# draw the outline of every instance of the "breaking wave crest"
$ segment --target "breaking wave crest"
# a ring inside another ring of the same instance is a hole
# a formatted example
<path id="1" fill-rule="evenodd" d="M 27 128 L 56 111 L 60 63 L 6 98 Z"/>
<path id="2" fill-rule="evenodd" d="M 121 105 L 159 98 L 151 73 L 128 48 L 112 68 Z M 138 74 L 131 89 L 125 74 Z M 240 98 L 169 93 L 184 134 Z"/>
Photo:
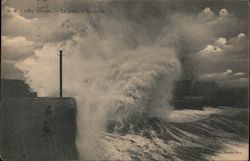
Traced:
<path id="1" fill-rule="evenodd" d="M 171 117 L 170 115 L 171 120 L 165 121 L 167 120 L 154 117 L 146 118 L 142 125 L 137 123 L 136 130 L 125 135 L 115 133 L 111 134 L 102 133 L 102 141 L 113 151 L 111 155 L 106 155 L 105 157 L 110 159 L 133 160 L 144 160 L 148 161 L 153 160 L 185 161 L 188 160 L 197 161 L 202 160 L 206 161 L 213 160 L 226 160 L 230 159 L 235 160 L 247 160 L 248 156 L 248 146 L 247 142 L 248 138 L 248 115 L 246 109 L 238 109 L 227 107 L 219 109 L 209 108 L 208 107 L 201 110 L 195 110 L 191 111 L 197 115 L 192 117 L 183 115 L 185 113 L 189 113 L 189 110 L 181 110 L 174 111 L 174 115 L 178 115 L 184 119 L 181 121 Z"/>

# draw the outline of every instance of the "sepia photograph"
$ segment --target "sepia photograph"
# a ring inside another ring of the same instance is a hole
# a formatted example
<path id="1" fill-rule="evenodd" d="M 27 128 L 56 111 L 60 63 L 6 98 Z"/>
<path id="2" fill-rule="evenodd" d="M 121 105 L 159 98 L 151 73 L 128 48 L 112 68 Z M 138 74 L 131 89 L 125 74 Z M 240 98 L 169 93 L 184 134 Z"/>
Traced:
<path id="1" fill-rule="evenodd" d="M 245 0 L 1 0 L 1 63 L 0 160 L 7 161 L 168 161 L 249 161 L 249 2 Z"/>

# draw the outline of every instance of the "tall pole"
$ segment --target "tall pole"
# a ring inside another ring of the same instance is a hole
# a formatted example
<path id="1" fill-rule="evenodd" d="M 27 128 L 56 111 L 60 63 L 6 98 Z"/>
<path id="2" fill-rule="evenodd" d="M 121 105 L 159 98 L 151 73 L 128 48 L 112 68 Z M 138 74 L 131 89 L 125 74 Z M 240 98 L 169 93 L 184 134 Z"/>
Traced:
<path id="1" fill-rule="evenodd" d="M 60 98 L 64 97 L 63 96 L 63 94 L 62 89 L 63 91 L 62 86 L 62 82 L 63 84 L 62 79 L 62 65 L 63 61 L 62 63 L 63 50 L 59 50 L 59 55 L 60 53 L 59 57 L 60 55 L 60 61 L 59 59 L 60 63 L 59 61 L 60 75 Z"/>

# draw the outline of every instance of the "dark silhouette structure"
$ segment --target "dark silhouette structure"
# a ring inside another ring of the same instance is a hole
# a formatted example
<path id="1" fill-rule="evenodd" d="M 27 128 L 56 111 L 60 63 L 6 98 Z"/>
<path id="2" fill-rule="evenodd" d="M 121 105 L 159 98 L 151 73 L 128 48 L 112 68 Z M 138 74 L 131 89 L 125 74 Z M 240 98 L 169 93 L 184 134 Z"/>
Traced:
<path id="1" fill-rule="evenodd" d="M 62 65 L 63 61 L 62 60 L 63 54 L 63 50 L 60 49 L 59 52 L 59 67 L 60 71 L 59 75 L 60 79 L 59 77 L 60 83 L 59 84 L 60 88 L 59 86 L 60 90 L 60 95 L 59 93 L 60 97 L 61 99 L 63 97 L 63 93 L 62 90 L 63 92 L 63 87 L 62 82 L 63 84 L 62 78 L 63 80 L 62 73 Z"/>
<path id="2" fill-rule="evenodd" d="M 246 88 L 238 88 L 219 87 L 216 83 L 212 81 L 208 82 L 206 81 L 182 80 L 180 81 L 176 81 L 175 83 L 175 87 L 173 91 L 173 96 L 171 102 L 172 105 L 177 108 L 200 108 L 204 106 L 226 106 L 243 107 L 247 108 L 248 106 L 248 89 Z"/>
<path id="3" fill-rule="evenodd" d="M 59 98 L 37 97 L 36 93 L 31 91 L 28 85 L 21 80 L 8 80 L 4 79 L 2 82 L 2 101 L 0 114 L 1 120 L 1 129 L 0 131 L 1 145 L 0 149 L 1 153 L 1 157 L 5 160 L 75 160 L 79 159 L 76 144 L 77 127 L 76 126 L 76 103 L 74 98 Z"/>
<path id="4" fill-rule="evenodd" d="M 37 93 L 32 91 L 28 85 L 22 80 L 3 79 L 2 79 L 1 78 L 2 89 L 1 93 L 2 95 L 2 99 L 9 98 L 32 98 L 37 97 Z"/>

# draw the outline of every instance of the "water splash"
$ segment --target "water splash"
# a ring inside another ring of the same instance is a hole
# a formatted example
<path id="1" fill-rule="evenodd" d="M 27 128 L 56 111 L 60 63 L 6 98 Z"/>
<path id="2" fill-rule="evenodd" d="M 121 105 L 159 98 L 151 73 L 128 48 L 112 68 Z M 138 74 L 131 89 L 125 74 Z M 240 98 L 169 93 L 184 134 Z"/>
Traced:
<path id="1" fill-rule="evenodd" d="M 100 133 L 105 132 L 113 121 L 112 129 L 119 132 L 126 130 L 133 130 L 133 124 L 143 121 L 144 118 L 152 115 L 157 117 L 162 115 L 161 111 L 171 110 L 168 101 L 171 97 L 173 83 L 178 77 L 180 73 L 180 64 L 177 58 L 175 51 L 165 46 L 160 46 L 155 43 L 148 45 L 128 45 L 127 35 L 128 31 L 135 32 L 130 29 L 129 23 L 121 28 L 119 22 L 107 19 L 110 23 L 103 21 L 100 22 L 98 30 L 106 31 L 100 34 L 93 25 L 91 25 L 92 20 L 84 22 L 84 27 L 88 28 L 84 34 L 75 34 L 71 39 L 60 42 L 46 43 L 41 49 L 37 49 L 34 55 L 23 60 L 17 64 L 17 68 L 23 71 L 27 82 L 33 90 L 37 92 L 39 96 L 57 96 L 59 80 L 58 57 L 56 53 L 57 49 L 63 47 L 70 55 L 64 55 L 63 77 L 64 87 L 64 96 L 76 97 L 78 111 L 77 118 L 77 123 L 79 134 L 77 141 L 78 149 L 82 159 L 102 159 L 103 153 L 106 153 L 104 145 L 100 145 L 99 138 Z M 114 28 L 119 29 L 119 31 L 113 30 Z"/>

